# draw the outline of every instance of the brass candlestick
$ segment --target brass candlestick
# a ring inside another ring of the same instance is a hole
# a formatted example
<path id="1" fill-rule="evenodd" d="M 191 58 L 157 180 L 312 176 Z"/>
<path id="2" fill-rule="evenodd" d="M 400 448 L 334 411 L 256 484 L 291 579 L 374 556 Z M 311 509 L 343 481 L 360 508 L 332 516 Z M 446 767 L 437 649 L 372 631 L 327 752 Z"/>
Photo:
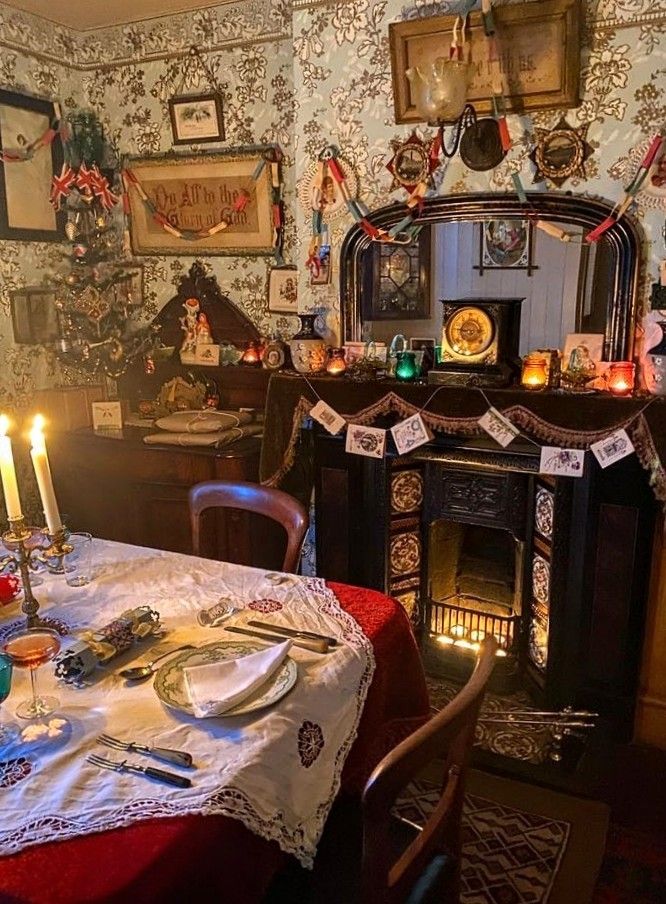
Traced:
<path id="1" fill-rule="evenodd" d="M 27 627 L 31 628 L 40 625 L 41 621 L 38 616 L 39 604 L 33 593 L 30 575 L 33 559 L 46 562 L 56 560 L 60 568 L 64 556 L 73 549 L 67 542 L 68 533 L 64 527 L 51 535 L 46 528 L 42 531 L 50 544 L 46 547 L 29 543 L 35 534 L 26 526 L 25 518 L 9 520 L 9 529 L 2 534 L 2 543 L 10 554 L 0 558 L 0 568 L 5 569 L 8 565 L 12 571 L 20 571 L 24 597 L 21 609 L 27 618 Z"/>

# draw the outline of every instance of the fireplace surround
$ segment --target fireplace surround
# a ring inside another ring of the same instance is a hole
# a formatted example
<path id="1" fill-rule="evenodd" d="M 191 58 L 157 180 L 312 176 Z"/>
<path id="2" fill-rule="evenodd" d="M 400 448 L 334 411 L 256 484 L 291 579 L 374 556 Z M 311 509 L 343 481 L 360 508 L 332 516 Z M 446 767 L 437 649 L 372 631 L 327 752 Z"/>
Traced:
<path id="1" fill-rule="evenodd" d="M 463 678 L 472 669 L 473 653 L 484 632 L 498 635 L 503 650 L 496 670 L 500 684 L 527 689 L 537 706 L 556 710 L 569 705 L 599 712 L 613 737 L 627 740 L 632 732 L 656 504 L 644 473 L 634 456 L 604 472 L 588 454 L 583 478 L 542 476 L 538 474 L 539 455 L 533 443 L 516 441 L 509 450 L 499 449 L 490 439 L 442 437 L 406 456 L 389 455 L 378 461 L 345 454 L 343 440 L 317 431 L 314 440 L 317 552 L 318 575 L 388 591 L 404 605 L 417 629 L 426 663 L 443 676 Z"/>

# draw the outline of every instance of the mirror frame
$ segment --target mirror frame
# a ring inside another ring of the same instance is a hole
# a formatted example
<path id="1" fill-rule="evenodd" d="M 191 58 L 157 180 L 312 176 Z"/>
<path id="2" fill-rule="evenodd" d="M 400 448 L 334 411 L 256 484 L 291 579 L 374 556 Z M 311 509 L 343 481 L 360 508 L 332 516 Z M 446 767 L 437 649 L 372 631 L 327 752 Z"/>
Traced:
<path id="1" fill-rule="evenodd" d="M 525 203 L 515 194 L 474 193 L 447 195 L 426 199 L 415 222 L 423 225 L 452 222 L 468 222 L 495 218 L 538 219 L 591 229 L 595 228 L 611 214 L 613 207 L 608 201 L 555 192 L 530 192 Z M 604 346 L 604 360 L 632 360 L 638 303 L 638 279 L 643 235 L 639 225 L 633 218 L 625 215 L 606 232 L 601 240 L 609 243 L 614 261 L 613 293 L 608 305 Z M 342 342 L 361 341 L 361 294 L 363 290 L 364 254 L 373 241 L 359 225 L 355 224 L 346 234 L 340 253 L 340 285 Z M 368 215 L 367 220 L 375 227 L 389 230 L 404 218 L 406 209 L 403 203 L 383 207 Z"/>

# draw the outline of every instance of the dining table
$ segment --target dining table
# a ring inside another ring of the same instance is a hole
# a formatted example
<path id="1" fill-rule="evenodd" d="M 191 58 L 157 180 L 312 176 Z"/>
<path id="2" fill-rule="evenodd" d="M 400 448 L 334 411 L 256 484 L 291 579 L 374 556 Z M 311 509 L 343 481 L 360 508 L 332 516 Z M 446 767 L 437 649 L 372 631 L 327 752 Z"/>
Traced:
<path id="1" fill-rule="evenodd" d="M 398 602 L 379 592 L 306 576 L 290 575 L 93 538 L 92 581 L 81 587 L 68 586 L 65 575 L 45 570 L 35 591 L 42 618 L 61 633 L 60 663 L 82 649 L 96 654 L 95 667 L 74 682 L 50 663 L 39 670 L 39 688 L 60 698 L 53 732 L 37 734 L 24 722 L 14 743 L 0 748 L 0 904 L 82 904 L 86 902 L 261 902 L 276 874 L 294 858 L 310 868 L 330 808 L 339 793 L 360 795 L 370 773 L 387 752 L 429 717 L 428 695 L 418 647 L 408 617 Z M 186 644 L 198 655 L 236 643 L 240 655 L 266 648 L 268 642 L 226 629 L 252 630 L 247 623 L 259 620 L 280 629 L 314 632 L 336 640 L 324 653 L 294 645 L 289 650 L 291 685 L 257 703 L 210 718 L 196 718 L 182 698 L 181 648 Z M 148 757 L 99 746 L 102 732 L 130 741 L 190 751 L 194 760 L 193 768 L 168 767 Z M 191 788 L 181 789 L 138 775 L 101 770 L 87 759 L 92 754 L 172 770 L 191 779 Z M 137 632 L 128 649 L 108 657 L 109 625 L 115 626 L 139 609 L 158 621 L 158 631 Z M 25 669 L 15 668 L 12 690 L 0 713 L 6 723 L 31 686 Z M 118 672 L 167 652 L 153 678 L 139 683 L 125 680 Z M 0 643 L 25 622 L 18 602 L 0 609 Z M 224 610 L 230 617 L 216 620 L 214 615 Z"/>

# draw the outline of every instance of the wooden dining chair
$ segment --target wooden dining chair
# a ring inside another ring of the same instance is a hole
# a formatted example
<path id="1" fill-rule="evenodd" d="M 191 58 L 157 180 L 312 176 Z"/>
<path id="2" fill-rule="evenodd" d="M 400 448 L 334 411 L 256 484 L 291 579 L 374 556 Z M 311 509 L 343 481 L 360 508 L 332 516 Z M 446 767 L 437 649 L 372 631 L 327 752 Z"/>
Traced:
<path id="1" fill-rule="evenodd" d="M 212 480 L 195 484 L 189 491 L 189 506 L 193 554 L 202 555 L 202 542 L 201 515 L 206 509 L 217 508 L 238 509 L 261 515 L 275 521 L 283 527 L 287 535 L 287 543 L 282 568 L 285 572 L 295 573 L 298 568 L 302 544 L 308 528 L 309 520 L 307 511 L 299 501 L 283 491 L 249 482 L 237 481 Z"/>
<path id="2" fill-rule="evenodd" d="M 459 897 L 459 875 L 461 856 L 461 823 L 465 774 L 481 703 L 495 663 L 497 644 L 493 637 L 482 643 L 474 671 L 466 685 L 446 707 L 387 754 L 373 772 L 364 789 L 362 805 L 362 830 L 361 901 L 365 904 L 457 904 Z M 423 769 L 434 762 L 441 770 L 441 793 L 435 808 L 420 831 L 414 827 L 411 839 L 394 860 L 396 832 L 391 830 L 396 818 L 391 816 L 391 811 L 399 794 Z"/>

